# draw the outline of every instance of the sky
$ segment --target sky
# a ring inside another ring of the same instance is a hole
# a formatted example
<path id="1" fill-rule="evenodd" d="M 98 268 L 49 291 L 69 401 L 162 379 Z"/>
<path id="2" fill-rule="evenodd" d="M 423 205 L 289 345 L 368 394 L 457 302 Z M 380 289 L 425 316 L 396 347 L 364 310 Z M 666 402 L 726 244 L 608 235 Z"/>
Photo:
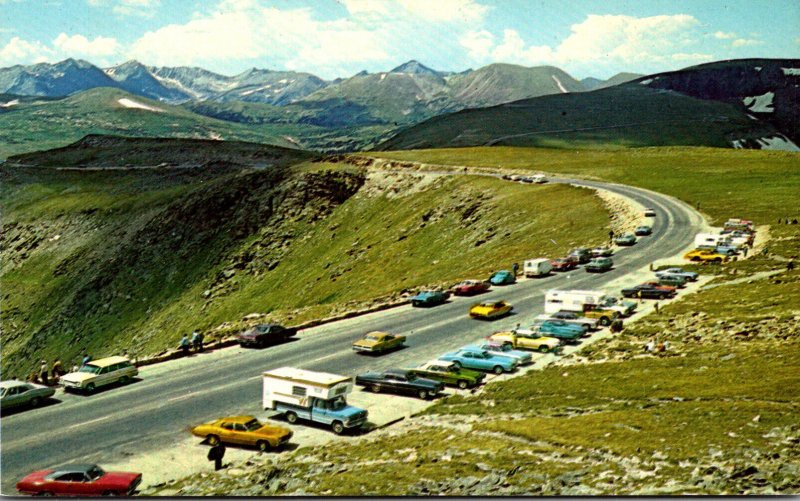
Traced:
<path id="1" fill-rule="evenodd" d="M 650 74 L 718 60 L 754 57 L 773 58 L 800 58 L 800 0 L 584 0 L 567 2 L 563 0 L 91 0 L 0 0 L 0 67 L 58 61 L 71 57 L 106 67 L 134 59 L 151 66 L 197 66 L 230 76 L 254 67 L 309 72 L 326 79 L 350 76 L 360 71 L 381 72 L 413 59 L 439 71 L 461 71 L 494 63 L 508 63 L 528 66 L 554 65 L 578 78 L 608 78 L 620 72 Z"/>

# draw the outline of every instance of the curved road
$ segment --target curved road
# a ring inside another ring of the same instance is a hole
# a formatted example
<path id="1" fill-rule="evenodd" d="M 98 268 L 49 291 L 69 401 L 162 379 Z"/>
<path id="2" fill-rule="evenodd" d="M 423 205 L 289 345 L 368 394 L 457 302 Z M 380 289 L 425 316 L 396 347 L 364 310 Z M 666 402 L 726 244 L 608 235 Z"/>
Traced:
<path id="1" fill-rule="evenodd" d="M 524 325 L 542 311 L 545 291 L 553 288 L 594 289 L 663 257 L 672 256 L 686 247 L 705 224 L 701 216 L 689 206 L 670 197 L 637 188 L 600 182 L 555 178 L 550 181 L 604 189 L 620 194 L 656 211 L 653 236 L 641 238 L 635 246 L 618 251 L 614 257 L 615 269 L 603 274 L 588 274 L 582 270 L 535 280 L 524 280 L 515 285 L 494 288 L 479 299 L 506 299 L 513 303 L 516 314 L 491 323 L 472 320 L 465 313 L 474 298 L 455 298 L 446 304 L 428 309 L 416 309 L 405 306 L 308 329 L 300 333 L 297 340 L 263 350 L 246 350 L 234 347 L 207 354 L 141 368 L 141 381 L 88 396 L 57 393 L 58 402 L 46 407 L 5 415 L 0 423 L 2 494 L 15 494 L 15 482 L 30 471 L 70 462 L 112 463 L 124 455 L 138 455 L 170 446 L 190 425 L 233 413 L 262 414 L 260 373 L 283 365 L 353 375 L 366 370 L 416 365 L 448 351 L 520 322 Z M 385 330 L 407 335 L 407 348 L 377 358 L 355 355 L 349 344 L 369 330 Z"/>

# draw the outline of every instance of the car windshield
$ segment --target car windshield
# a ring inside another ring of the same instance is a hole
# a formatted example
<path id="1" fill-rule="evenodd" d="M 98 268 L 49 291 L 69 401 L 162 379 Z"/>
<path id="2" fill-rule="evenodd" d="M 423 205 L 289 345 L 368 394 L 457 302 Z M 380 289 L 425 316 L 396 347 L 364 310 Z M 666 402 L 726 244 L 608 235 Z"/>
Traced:
<path id="1" fill-rule="evenodd" d="M 2 388 L 1 390 L 0 388 L 0 397 L 6 396 L 5 395 L 7 391 L 7 389 L 6 388 Z"/>
<path id="2" fill-rule="evenodd" d="M 489 349 L 495 351 L 501 351 L 505 352 L 507 351 L 511 351 L 511 347 L 509 345 L 505 344 L 495 345 L 491 344 L 486 347 Z"/>
<path id="3" fill-rule="evenodd" d="M 257 333 L 266 333 L 269 331 L 270 327 L 269 325 L 260 325 L 255 328 Z"/>
<path id="4" fill-rule="evenodd" d="M 86 472 L 89 477 L 91 480 L 95 480 L 99 478 L 104 475 L 105 472 L 98 466 L 94 465 Z"/>
<path id="5" fill-rule="evenodd" d="M 100 372 L 101 368 L 97 366 L 87 364 L 80 368 L 79 371 L 80 372 L 84 373 L 97 374 Z"/>
<path id="6" fill-rule="evenodd" d="M 345 397 L 340 396 L 330 401 L 329 405 L 329 409 L 332 410 L 338 410 L 342 409 L 346 406 L 346 402 L 344 398 Z"/>
<path id="7" fill-rule="evenodd" d="M 256 419 L 252 419 L 244 424 L 245 427 L 247 431 L 254 431 L 260 429 L 263 425 Z"/>

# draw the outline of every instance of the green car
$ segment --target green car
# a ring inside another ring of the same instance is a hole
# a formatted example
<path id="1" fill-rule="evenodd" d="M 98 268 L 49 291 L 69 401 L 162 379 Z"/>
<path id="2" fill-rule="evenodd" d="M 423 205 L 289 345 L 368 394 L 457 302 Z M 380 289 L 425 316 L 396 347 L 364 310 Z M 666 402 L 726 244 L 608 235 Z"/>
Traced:
<path id="1" fill-rule="evenodd" d="M 603 272 L 611 270 L 613 267 L 613 260 L 608 257 L 596 257 L 584 266 L 587 272 Z"/>
<path id="2" fill-rule="evenodd" d="M 685 277 L 673 275 L 658 277 L 658 284 L 663 285 L 671 286 L 679 288 L 684 287 L 687 279 Z"/>
<path id="3" fill-rule="evenodd" d="M 455 363 L 446 361 L 436 360 L 408 370 L 417 376 L 441 382 L 447 385 L 456 386 L 459 388 L 464 389 L 480 385 L 485 377 L 484 373 L 458 367 Z"/>
<path id="4" fill-rule="evenodd" d="M 637 240 L 635 235 L 628 233 L 627 234 L 617 237 L 614 241 L 615 244 L 619 246 L 631 246 L 635 244 Z"/>

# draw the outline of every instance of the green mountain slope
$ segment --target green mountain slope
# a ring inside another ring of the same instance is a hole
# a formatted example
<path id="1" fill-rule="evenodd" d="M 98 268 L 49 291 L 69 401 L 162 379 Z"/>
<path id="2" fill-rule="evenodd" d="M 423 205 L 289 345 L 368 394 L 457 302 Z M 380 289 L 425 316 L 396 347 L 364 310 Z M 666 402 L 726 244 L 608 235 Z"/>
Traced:
<path id="1" fill-rule="evenodd" d="M 0 112 L 0 158 L 6 158 L 13 154 L 62 146 L 69 144 L 88 134 L 108 134 L 149 137 L 173 137 L 219 139 L 233 139 L 268 143 L 290 147 L 295 146 L 287 137 L 292 135 L 297 127 L 249 127 L 196 114 L 180 107 L 167 105 L 111 88 L 97 88 L 80 93 L 64 99 L 48 101 L 40 99 L 34 102 L 21 102 Z M 134 103 L 152 108 L 160 111 L 126 107 L 122 103 Z"/>
<path id="2" fill-rule="evenodd" d="M 621 147 L 683 145 L 730 147 L 734 140 L 766 135 L 776 132 L 772 126 L 751 118 L 731 105 L 692 98 L 673 92 L 660 91 L 638 86 L 621 86 L 590 92 L 545 96 L 482 109 L 467 110 L 434 118 L 405 130 L 378 146 L 378 150 L 414 149 L 493 145 L 536 146 L 612 146 Z"/>

